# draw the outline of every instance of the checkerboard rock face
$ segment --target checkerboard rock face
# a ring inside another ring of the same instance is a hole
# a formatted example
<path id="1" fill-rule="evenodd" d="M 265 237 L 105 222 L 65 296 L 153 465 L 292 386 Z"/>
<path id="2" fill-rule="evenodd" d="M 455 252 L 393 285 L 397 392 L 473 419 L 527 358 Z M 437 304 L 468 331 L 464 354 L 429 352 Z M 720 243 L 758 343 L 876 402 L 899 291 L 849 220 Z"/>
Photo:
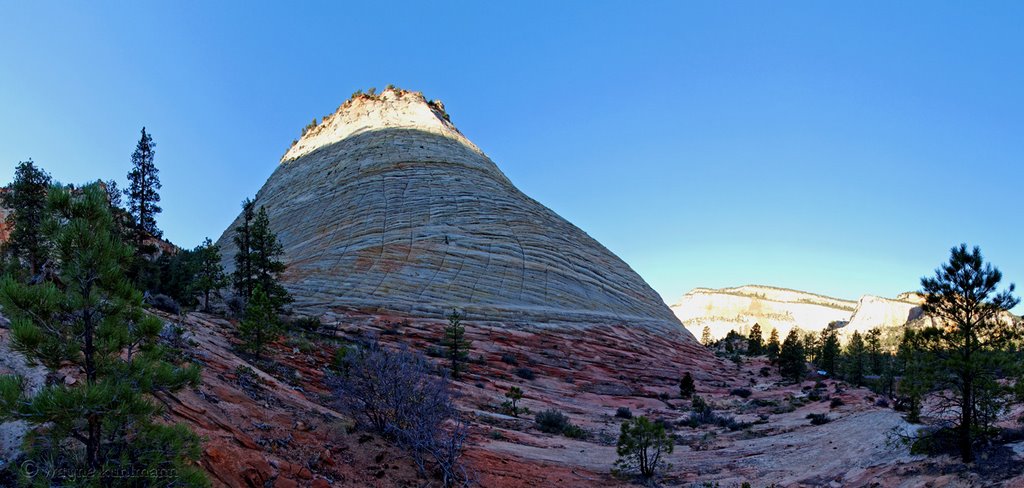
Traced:
<path id="1" fill-rule="evenodd" d="M 284 247 L 287 270 L 283 276 L 298 312 L 329 317 L 350 310 L 392 312 L 422 317 L 439 317 L 456 307 L 470 319 L 499 322 L 511 326 L 585 327 L 596 324 L 641 327 L 694 340 L 650 286 L 624 262 L 578 228 L 518 190 L 482 151 L 465 138 L 449 121 L 441 102 L 428 102 L 421 94 L 390 88 L 377 96 L 357 95 L 304 134 L 283 157 L 280 165 L 256 196 L 256 204 L 266 206 L 272 225 Z M 219 240 L 227 270 L 233 269 L 233 230 L 241 222 L 237 219 Z"/>

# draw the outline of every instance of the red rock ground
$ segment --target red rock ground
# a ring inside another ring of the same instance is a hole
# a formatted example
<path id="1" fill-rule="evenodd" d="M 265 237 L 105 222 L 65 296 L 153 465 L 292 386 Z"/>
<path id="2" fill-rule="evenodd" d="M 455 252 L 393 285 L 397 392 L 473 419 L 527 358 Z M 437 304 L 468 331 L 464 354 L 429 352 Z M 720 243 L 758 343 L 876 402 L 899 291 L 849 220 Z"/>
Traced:
<path id="1" fill-rule="evenodd" d="M 844 403 L 833 408 L 829 400 L 811 401 L 806 398 L 814 382 L 784 386 L 775 372 L 760 376 L 763 359 L 747 360 L 741 367 L 710 355 L 703 347 L 620 328 L 554 329 L 547 328 L 511 329 L 495 324 L 466 324 L 474 361 L 458 382 L 460 408 L 473 421 L 465 457 L 483 487 L 624 486 L 630 483 L 610 476 L 620 419 L 613 417 L 618 406 L 672 423 L 688 417 L 689 400 L 678 399 L 678 378 L 685 372 L 693 372 L 699 394 L 710 401 L 716 411 L 756 425 L 733 432 L 723 427 L 672 427 L 677 443 L 668 460 L 673 465 L 659 481 L 666 486 L 738 486 L 746 480 L 754 486 L 1024 486 L 1019 469 L 1023 445 L 1012 446 L 1018 451 L 1009 459 L 993 460 L 989 469 L 962 470 L 952 458 L 910 456 L 905 447 L 886 442 L 888 431 L 912 429 L 896 411 L 875 405 L 872 392 L 824 381 L 823 393 Z M 442 322 L 358 313 L 338 315 L 336 331 L 303 339 L 293 333 L 273 344 L 267 360 L 255 361 L 235 352 L 231 321 L 193 312 L 183 320 L 189 342 L 182 351 L 203 365 L 203 382 L 199 389 L 161 398 L 169 407 L 168 421 L 185 421 L 206 439 L 202 463 L 217 486 L 424 486 L 411 463 L 381 438 L 351 428 L 353 422 L 332 408 L 331 395 L 323 380 L 338 341 L 376 334 L 382 342 L 426 350 L 439 340 Z M 590 434 L 586 441 L 542 433 L 534 426 L 532 414 L 513 418 L 500 406 L 510 385 L 520 386 L 526 394 L 521 404 L 534 412 L 556 407 Z M 814 427 L 805 417 L 810 413 L 826 413 L 832 422 Z M 749 399 L 730 395 L 731 389 L 743 386 L 753 390 Z M 536 377 L 530 381 L 514 374 L 519 367 L 531 368 Z M 514 357 L 517 366 L 503 361 L 502 355 Z"/>

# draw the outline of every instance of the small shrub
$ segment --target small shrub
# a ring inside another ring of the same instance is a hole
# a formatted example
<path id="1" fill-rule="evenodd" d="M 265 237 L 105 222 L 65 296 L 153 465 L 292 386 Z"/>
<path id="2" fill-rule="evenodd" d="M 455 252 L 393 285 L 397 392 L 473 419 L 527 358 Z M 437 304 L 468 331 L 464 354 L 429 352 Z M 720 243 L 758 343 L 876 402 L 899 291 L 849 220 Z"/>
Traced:
<path id="1" fill-rule="evenodd" d="M 290 321 L 290 326 L 295 329 L 307 332 L 317 332 L 321 326 L 320 320 L 316 318 L 306 316 L 308 317 L 299 317 Z"/>
<path id="2" fill-rule="evenodd" d="M 806 418 L 810 420 L 811 425 L 822 425 L 830 422 L 832 420 L 825 414 L 817 414 L 811 413 L 813 414 L 808 414 Z"/>
<path id="3" fill-rule="evenodd" d="M 738 396 L 745 399 L 751 396 L 752 392 L 749 388 L 735 388 L 730 391 L 730 395 Z"/>
<path id="4" fill-rule="evenodd" d="M 445 349 L 439 346 L 433 345 L 435 346 L 430 346 L 426 349 L 425 353 L 428 357 L 437 358 L 442 358 L 446 357 L 446 353 Z"/>
<path id="5" fill-rule="evenodd" d="M 771 369 L 768 367 L 761 367 L 759 371 L 760 376 L 765 377 L 769 377 L 771 373 Z"/>
<path id="6" fill-rule="evenodd" d="M 145 301 L 152 307 L 164 312 L 174 314 L 180 314 L 181 310 L 180 305 L 172 298 L 163 294 L 154 294 L 148 296 Z"/>
<path id="7" fill-rule="evenodd" d="M 523 397 L 523 391 L 519 388 L 515 386 L 510 386 L 509 390 L 505 392 L 505 397 L 509 399 L 504 405 L 512 414 L 514 417 L 518 417 L 520 410 L 517 404 Z"/>
<path id="8" fill-rule="evenodd" d="M 589 433 L 585 430 L 578 426 L 573 424 L 569 424 L 563 429 L 562 434 L 568 438 L 577 439 L 585 439 L 589 437 Z"/>
<path id="9" fill-rule="evenodd" d="M 535 379 L 535 375 L 534 371 L 530 368 L 526 367 L 522 367 L 515 370 L 515 374 L 519 377 L 527 380 L 531 380 Z"/>
<path id="10" fill-rule="evenodd" d="M 503 353 L 501 356 L 501 361 L 505 363 L 510 365 L 517 366 L 518 362 L 516 356 L 511 353 Z"/>
<path id="11" fill-rule="evenodd" d="M 836 408 L 844 405 L 844 401 L 840 398 L 836 397 L 831 399 L 830 408 Z"/>
<path id="12" fill-rule="evenodd" d="M 630 408 L 624 406 L 618 408 L 616 412 L 615 417 L 620 418 L 629 419 L 633 417 L 633 415 Z"/>
<path id="13" fill-rule="evenodd" d="M 658 398 L 663 401 L 666 401 L 670 399 L 670 397 L 668 393 L 666 392 L 661 392 L 658 394 Z"/>
<path id="14" fill-rule="evenodd" d="M 887 408 L 889 407 L 889 402 L 884 398 L 879 398 L 875 403 L 876 407 Z"/>
<path id="15" fill-rule="evenodd" d="M 565 414 L 560 411 L 552 409 L 548 409 L 537 414 L 535 420 L 537 426 L 542 432 L 555 434 L 562 433 L 566 426 L 570 425 L 569 418 Z"/>
<path id="16" fill-rule="evenodd" d="M 955 454 L 959 452 L 957 434 L 956 430 L 952 428 L 941 428 L 935 429 L 923 430 L 917 439 L 912 442 L 910 450 L 911 454 L 921 454 L 931 456 L 945 454 Z"/>

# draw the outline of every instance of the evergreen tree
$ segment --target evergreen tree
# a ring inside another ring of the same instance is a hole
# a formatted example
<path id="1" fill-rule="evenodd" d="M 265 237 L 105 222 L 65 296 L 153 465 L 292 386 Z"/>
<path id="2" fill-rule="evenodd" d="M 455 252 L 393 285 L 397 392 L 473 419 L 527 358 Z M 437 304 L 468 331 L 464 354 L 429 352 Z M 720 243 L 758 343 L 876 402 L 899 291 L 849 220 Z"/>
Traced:
<path id="1" fill-rule="evenodd" d="M 202 244 L 196 248 L 193 252 L 196 257 L 197 269 L 191 288 L 192 292 L 201 294 L 203 298 L 203 311 L 209 311 L 210 293 L 218 294 L 220 289 L 230 284 L 221 263 L 221 255 L 219 246 L 212 242 L 210 238 L 206 238 Z"/>
<path id="2" fill-rule="evenodd" d="M 856 385 L 860 386 L 864 384 L 864 379 L 867 363 L 867 357 L 865 344 L 862 336 L 858 331 L 854 331 L 847 347 L 845 361 L 846 370 L 845 375 L 847 380 Z"/>
<path id="3" fill-rule="evenodd" d="M 749 334 L 748 341 L 747 354 L 751 356 L 757 356 L 763 354 L 764 350 L 763 336 L 759 323 L 755 323 L 752 327 Z"/>
<path id="4" fill-rule="evenodd" d="M 514 417 L 518 417 L 519 409 L 517 405 L 518 401 L 523 398 L 523 391 L 519 387 L 515 386 L 510 386 L 508 390 L 505 394 L 505 397 L 509 399 L 506 403 L 509 409 Z"/>
<path id="5" fill-rule="evenodd" d="M 690 398 L 695 392 L 695 383 L 692 375 L 687 371 L 680 380 L 679 386 L 680 394 L 680 398 Z"/>
<path id="6" fill-rule="evenodd" d="M 233 276 L 233 286 L 237 295 L 248 301 L 252 295 L 254 288 L 254 284 L 250 246 L 252 221 L 255 217 L 255 203 L 250 199 L 246 198 L 242 203 L 242 223 L 235 228 L 235 234 L 233 238 L 237 251 L 234 257 L 235 265 Z"/>
<path id="7" fill-rule="evenodd" d="M 709 347 L 713 344 L 714 340 L 713 340 L 709 326 L 705 325 L 702 332 L 701 342 L 704 346 Z"/>
<path id="8" fill-rule="evenodd" d="M 907 345 L 921 354 L 930 391 L 952 392 L 952 397 L 936 395 L 940 410 L 953 418 L 961 457 L 965 463 L 974 460 L 973 448 L 976 442 L 988 435 L 997 416 L 1015 401 L 1013 388 L 1024 380 L 1024 367 L 1018 355 L 1022 333 L 1020 325 L 1003 314 L 1020 302 L 1013 294 L 1015 288 L 1012 283 L 1004 291 L 997 291 L 1003 274 L 989 263 L 985 263 L 978 246 L 969 251 L 965 243 L 951 249 L 950 261 L 937 268 L 934 277 L 921 278 L 922 294 L 927 298 L 922 310 L 939 321 L 940 326 L 930 326 L 918 331 L 910 331 Z"/>
<path id="9" fill-rule="evenodd" d="M 14 180 L 0 197 L 0 203 L 11 211 L 6 220 L 6 224 L 11 230 L 8 241 L 4 244 L 5 252 L 15 261 L 21 261 L 27 266 L 30 276 L 36 276 L 40 271 L 49 254 L 48 244 L 43 234 L 43 223 L 47 215 L 47 195 L 52 181 L 50 175 L 30 161 L 18 163 Z"/>
<path id="10" fill-rule="evenodd" d="M 792 329 L 787 336 L 781 347 L 778 363 L 780 374 L 796 383 L 800 383 L 806 372 L 806 353 L 800 337 L 798 329 Z"/>
<path id="11" fill-rule="evenodd" d="M 261 284 L 257 283 L 251 299 L 247 305 L 244 318 L 240 324 L 238 330 L 239 335 L 242 340 L 244 349 L 254 354 L 257 360 L 262 359 L 262 354 L 267 344 L 271 343 L 279 334 L 281 329 L 280 322 L 272 301 L 264 291 Z"/>
<path id="12" fill-rule="evenodd" d="M 883 371 L 883 353 L 881 341 L 881 329 L 876 327 L 871 329 L 867 332 L 865 341 L 869 362 L 869 373 L 876 375 L 881 375 Z"/>
<path id="13" fill-rule="evenodd" d="M 249 239 L 250 250 L 249 257 L 253 283 L 261 286 L 268 297 L 275 311 L 280 312 L 284 306 L 292 302 L 292 298 L 279 281 L 279 275 L 287 268 L 279 258 L 284 254 L 283 247 L 278 238 L 271 228 L 269 218 L 265 208 L 261 206 L 252 222 Z"/>
<path id="14" fill-rule="evenodd" d="M 470 344 L 465 337 L 465 328 L 461 323 L 462 317 L 457 310 L 453 309 L 452 313 L 448 316 L 449 323 L 444 332 L 444 337 L 442 344 L 447 350 L 447 355 L 451 362 L 451 370 L 453 378 L 458 378 L 460 372 L 465 368 L 464 364 L 468 356 Z"/>
<path id="15" fill-rule="evenodd" d="M 770 334 L 770 337 L 765 349 L 766 354 L 773 365 L 776 362 L 779 356 L 781 347 L 777 328 L 773 328 Z"/>
<path id="16" fill-rule="evenodd" d="M 651 421 L 644 416 L 640 416 L 622 423 L 616 451 L 618 456 L 613 473 L 619 475 L 624 475 L 630 472 L 638 472 L 643 478 L 648 479 L 654 476 L 658 471 L 661 464 L 663 455 L 673 452 L 674 442 L 667 434 L 663 424 Z"/>
<path id="17" fill-rule="evenodd" d="M 27 286 L 7 277 L 0 281 L 0 304 L 11 319 L 11 338 L 14 349 L 49 368 L 53 376 L 60 370 L 81 372 L 80 382 L 52 382 L 30 397 L 23 389 L 20 377 L 0 376 L 0 419 L 24 420 L 36 429 L 26 440 L 25 453 L 38 469 L 34 481 L 49 486 L 146 486 L 153 484 L 184 486 L 206 485 L 202 472 L 193 466 L 200 453 L 199 438 L 185 427 L 153 422 L 163 409 L 150 396 L 159 391 L 172 392 L 199 382 L 199 371 L 195 366 L 166 362 L 170 354 L 157 342 L 163 323 L 142 311 L 142 296 L 126 278 L 122 265 L 132 254 L 132 249 L 117 237 L 104 190 L 93 184 L 77 194 L 54 188 L 48 198 L 48 210 L 55 217 L 45 225 L 58 267 L 56 278 Z M 116 475 L 127 470 L 136 473 L 172 476 L 149 480 L 120 478 Z"/>
<path id="18" fill-rule="evenodd" d="M 805 361 L 813 361 L 820 355 L 821 349 L 821 341 L 818 333 L 809 331 L 803 334 L 802 343 L 805 354 Z"/>
<path id="19" fill-rule="evenodd" d="M 827 327 L 821 331 L 819 345 L 815 362 L 819 369 L 826 371 L 831 376 L 838 376 L 838 361 L 841 351 L 837 331 L 831 327 Z"/>
<path id="20" fill-rule="evenodd" d="M 141 248 L 142 241 L 146 236 L 161 237 L 162 233 L 157 227 L 155 217 L 163 210 L 157 204 L 161 200 L 158 192 L 162 187 L 158 176 L 159 170 L 154 166 L 155 144 L 143 126 L 140 139 L 131 157 L 133 168 L 128 174 L 129 187 L 124 191 L 127 198 L 128 210 L 134 219 L 137 228 L 136 245 Z"/>

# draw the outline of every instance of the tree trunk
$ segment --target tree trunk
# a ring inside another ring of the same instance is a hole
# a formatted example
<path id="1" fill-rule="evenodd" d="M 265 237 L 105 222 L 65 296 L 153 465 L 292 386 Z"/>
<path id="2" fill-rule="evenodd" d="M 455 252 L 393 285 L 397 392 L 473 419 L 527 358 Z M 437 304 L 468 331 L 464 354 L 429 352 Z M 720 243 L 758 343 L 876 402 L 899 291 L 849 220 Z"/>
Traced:
<path id="1" fill-rule="evenodd" d="M 974 403 L 973 380 L 968 376 L 963 383 L 963 401 L 961 407 L 961 422 L 959 428 L 959 445 L 963 463 L 969 463 L 973 461 L 972 442 L 971 429 L 972 431 Z"/>

